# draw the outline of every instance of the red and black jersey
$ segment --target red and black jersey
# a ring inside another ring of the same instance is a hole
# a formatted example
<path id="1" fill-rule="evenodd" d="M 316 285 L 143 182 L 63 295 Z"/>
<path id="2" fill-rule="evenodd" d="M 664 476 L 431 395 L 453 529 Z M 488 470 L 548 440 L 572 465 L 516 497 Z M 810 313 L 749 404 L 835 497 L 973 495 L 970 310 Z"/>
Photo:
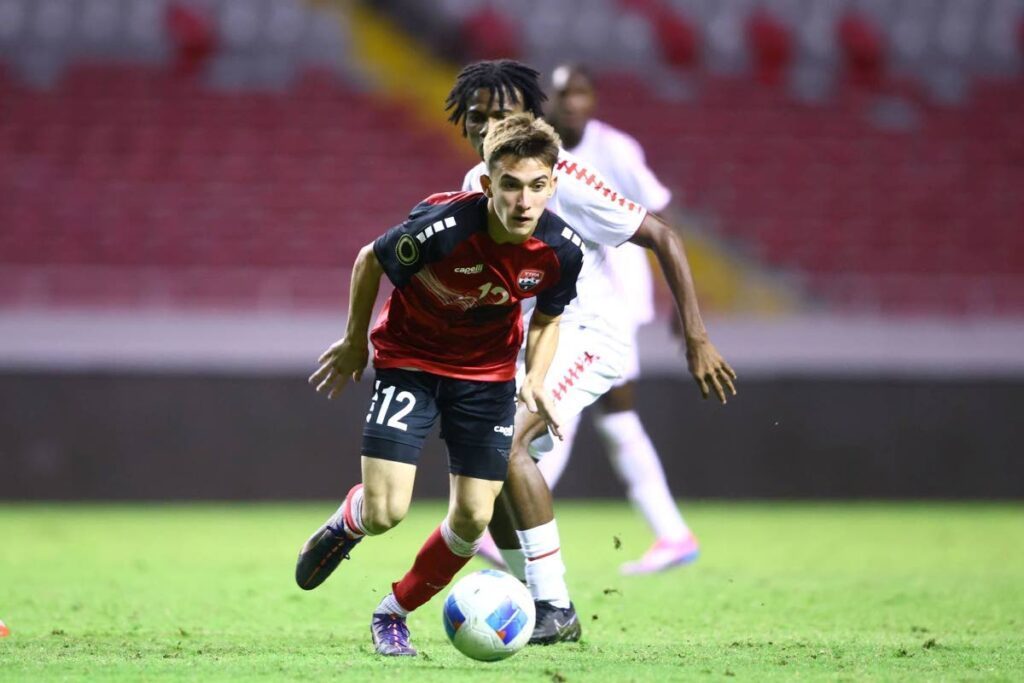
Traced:
<path id="1" fill-rule="evenodd" d="M 516 357 L 524 336 L 520 300 L 537 296 L 537 309 L 549 315 L 557 316 L 576 295 L 576 280 L 582 264 L 582 240 L 557 216 L 545 210 L 532 236 L 522 244 L 496 244 L 487 232 L 487 198 L 479 192 L 433 194 L 414 208 L 408 219 L 374 241 L 374 252 L 395 289 L 386 302 L 371 333 L 375 368 L 415 368 L 448 377 L 484 381 L 514 380 Z"/>

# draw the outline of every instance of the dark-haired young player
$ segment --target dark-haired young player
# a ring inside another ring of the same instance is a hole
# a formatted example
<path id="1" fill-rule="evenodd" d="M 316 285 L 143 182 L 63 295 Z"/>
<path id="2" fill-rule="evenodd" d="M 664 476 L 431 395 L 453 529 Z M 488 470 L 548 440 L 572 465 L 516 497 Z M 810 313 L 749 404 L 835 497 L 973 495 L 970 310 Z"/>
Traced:
<path id="1" fill-rule="evenodd" d="M 736 375 L 709 340 L 698 309 L 696 295 L 681 239 L 669 225 L 612 186 L 592 167 L 562 149 L 554 169 L 559 185 L 548 207 L 571 224 L 584 240 L 587 256 L 578 281 L 578 297 L 564 312 L 560 333 L 560 343 L 546 380 L 561 418 L 571 418 L 615 385 L 624 371 L 631 341 L 629 328 L 609 304 L 617 295 L 602 266 L 608 249 L 629 241 L 652 250 L 657 256 L 680 315 L 690 371 L 705 398 L 712 390 L 724 404 L 727 392 L 736 393 L 733 384 Z M 550 643 L 579 639 L 581 628 L 564 579 L 565 571 L 549 488 L 531 456 L 539 458 L 550 446 L 543 421 L 523 410 L 516 417 L 516 428 L 507 481 L 489 528 L 510 570 L 529 585 L 537 606 L 537 622 L 531 643 Z M 481 157 L 488 132 L 505 117 L 525 111 L 539 117 L 544 96 L 537 71 L 511 59 L 473 63 L 461 71 L 445 103 L 452 122 L 459 127 Z M 479 188 L 485 169 L 482 163 L 468 172 L 463 189 Z"/>
<path id="2" fill-rule="evenodd" d="M 414 209 L 407 220 L 362 249 L 353 268 L 347 334 L 324 353 L 310 381 L 332 398 L 352 379 L 359 380 L 368 359 L 367 330 L 382 273 L 395 285 L 371 334 L 376 375 L 362 440 L 362 482 L 352 488 L 339 508 L 300 550 L 295 579 L 304 590 L 317 587 L 364 537 L 385 533 L 404 518 L 410 503 L 417 462 L 425 439 L 439 417 L 448 452 L 451 489 L 449 513 L 418 553 L 411 569 L 399 580 L 373 613 L 371 630 L 376 652 L 385 655 L 415 655 L 405 617 L 444 588 L 471 558 L 488 523 L 507 472 L 516 408 L 516 358 L 524 337 L 520 301 L 536 298 L 536 309 L 526 336 L 526 377 L 518 393 L 523 404 L 557 433 L 558 427 L 543 380 L 558 343 L 558 318 L 575 293 L 575 283 L 583 261 L 580 237 L 567 224 L 544 208 L 557 184 L 551 173 L 560 148 L 558 138 L 550 126 L 527 115 L 509 118 L 493 128 L 484 150 L 488 170 L 482 181 L 482 191 L 432 195 Z"/>

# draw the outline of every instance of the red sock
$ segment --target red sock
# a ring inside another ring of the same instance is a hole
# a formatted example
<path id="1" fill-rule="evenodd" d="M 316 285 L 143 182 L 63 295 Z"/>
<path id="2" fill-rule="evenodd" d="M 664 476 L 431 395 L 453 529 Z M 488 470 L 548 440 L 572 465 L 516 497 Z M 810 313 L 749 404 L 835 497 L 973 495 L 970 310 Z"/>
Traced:
<path id="1" fill-rule="evenodd" d="M 457 555 L 446 545 L 439 526 L 430 536 L 418 553 L 412 567 L 402 579 L 392 585 L 394 595 L 399 604 L 406 610 L 411 611 L 424 604 L 448 585 L 461 568 L 465 566 L 471 558 Z"/>

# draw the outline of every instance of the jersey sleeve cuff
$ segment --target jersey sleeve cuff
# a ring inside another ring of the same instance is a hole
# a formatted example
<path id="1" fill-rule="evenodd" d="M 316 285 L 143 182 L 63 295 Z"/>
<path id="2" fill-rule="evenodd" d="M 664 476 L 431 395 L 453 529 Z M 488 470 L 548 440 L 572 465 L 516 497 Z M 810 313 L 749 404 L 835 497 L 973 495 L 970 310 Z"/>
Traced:
<path id="1" fill-rule="evenodd" d="M 383 236 L 374 240 L 373 245 L 373 250 L 376 257 L 389 281 L 396 287 L 404 286 L 405 282 L 402 278 L 402 274 L 387 257 L 385 252 L 386 248 L 383 244 L 384 238 Z"/>
<path id="2" fill-rule="evenodd" d="M 640 214 L 639 219 L 637 223 L 630 236 L 615 245 L 616 248 L 628 242 L 630 242 L 639 230 L 644 220 L 648 216 L 649 210 L 645 207 L 641 207 L 642 211 Z"/>
<path id="3" fill-rule="evenodd" d="M 564 311 L 565 306 L 551 305 L 544 305 L 537 303 L 536 310 L 550 317 L 559 317 Z"/>

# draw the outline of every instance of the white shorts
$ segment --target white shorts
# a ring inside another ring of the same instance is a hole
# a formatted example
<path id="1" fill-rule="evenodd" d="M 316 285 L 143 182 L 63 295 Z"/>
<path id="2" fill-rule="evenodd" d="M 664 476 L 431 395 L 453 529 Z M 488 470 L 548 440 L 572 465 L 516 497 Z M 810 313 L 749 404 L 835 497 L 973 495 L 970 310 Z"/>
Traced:
<path id="1" fill-rule="evenodd" d="M 614 384 L 615 388 L 637 380 L 640 374 L 640 362 L 638 349 L 635 332 L 633 338 L 633 343 L 627 347 L 623 361 L 624 361 L 622 374 Z"/>
<path id="2" fill-rule="evenodd" d="M 554 399 L 558 417 L 564 421 L 579 414 L 588 406 L 619 383 L 629 363 L 630 354 L 635 355 L 635 350 L 623 342 L 585 327 L 575 326 L 563 326 L 560 330 L 558 347 L 547 374 L 545 384 Z M 533 442 L 533 448 L 543 453 L 551 450 L 553 443 L 550 435 L 546 433 Z M 517 373 L 517 387 L 522 385 L 525 375 L 525 367 L 521 353 Z"/>

